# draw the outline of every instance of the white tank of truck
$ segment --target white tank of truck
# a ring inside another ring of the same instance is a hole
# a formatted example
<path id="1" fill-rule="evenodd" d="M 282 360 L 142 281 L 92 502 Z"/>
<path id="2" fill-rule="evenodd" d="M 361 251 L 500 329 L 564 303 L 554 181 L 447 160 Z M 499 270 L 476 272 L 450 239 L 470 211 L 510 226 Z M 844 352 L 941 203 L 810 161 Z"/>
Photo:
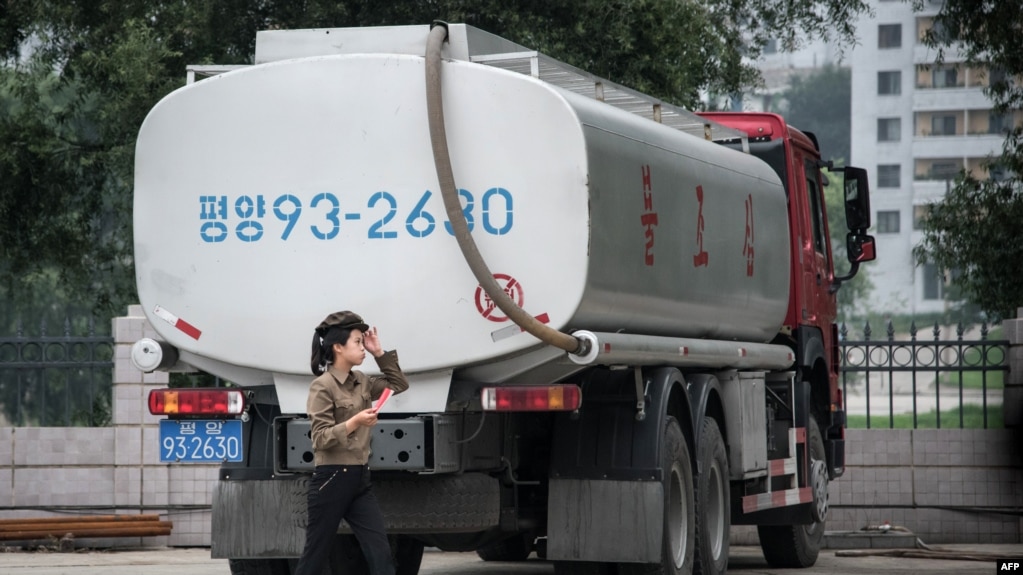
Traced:
<path id="1" fill-rule="evenodd" d="M 446 396 L 426 400 L 459 369 L 486 383 L 506 381 L 527 370 L 518 360 L 543 347 L 496 308 L 466 265 L 446 217 L 431 149 L 424 80 L 425 31 L 415 33 L 418 42 L 390 50 L 378 30 L 379 47 L 359 53 L 282 60 L 238 69 L 191 84 L 165 97 L 147 116 L 137 142 L 134 199 L 134 235 L 138 294 L 148 319 L 185 363 L 246 385 L 277 383 L 283 410 L 303 411 L 312 328 L 332 311 L 351 308 L 379 328 L 385 347 L 398 349 L 404 371 L 434 385 L 414 385 L 392 409 L 443 409 Z M 524 310 L 553 329 L 767 343 L 778 333 L 789 301 L 790 253 L 785 191 L 776 173 L 761 160 L 525 75 L 465 60 L 454 31 L 443 65 L 444 112 L 455 180 L 473 238 L 502 289 Z M 549 350 L 543 361 L 557 361 L 565 352 Z"/>

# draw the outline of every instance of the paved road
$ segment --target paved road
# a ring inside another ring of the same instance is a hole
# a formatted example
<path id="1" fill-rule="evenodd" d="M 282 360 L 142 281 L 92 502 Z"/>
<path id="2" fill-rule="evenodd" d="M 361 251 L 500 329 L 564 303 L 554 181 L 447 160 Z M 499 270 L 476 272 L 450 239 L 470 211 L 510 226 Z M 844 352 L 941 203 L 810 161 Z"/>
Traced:
<path id="1" fill-rule="evenodd" d="M 0 553 L 0 574 L 13 575 L 229 575 L 227 560 L 210 559 L 208 548 L 161 548 L 155 549 L 124 551 L 55 553 L 51 552 L 18 552 Z M 807 575 L 821 573 L 836 575 L 987 575 L 997 573 L 994 560 L 972 561 L 957 559 L 933 559 L 878 557 L 842 557 L 832 550 L 822 551 L 815 568 L 804 570 L 771 568 L 766 565 L 758 547 L 733 546 L 730 556 L 729 573 L 740 575 Z M 479 560 L 475 553 L 446 553 L 429 550 L 425 552 L 421 575 L 553 575 L 553 567 L 549 562 L 533 559 L 520 563 L 487 563 Z M 1023 544 L 1017 545 L 950 545 L 941 547 L 961 552 L 987 553 L 1023 560 Z"/>

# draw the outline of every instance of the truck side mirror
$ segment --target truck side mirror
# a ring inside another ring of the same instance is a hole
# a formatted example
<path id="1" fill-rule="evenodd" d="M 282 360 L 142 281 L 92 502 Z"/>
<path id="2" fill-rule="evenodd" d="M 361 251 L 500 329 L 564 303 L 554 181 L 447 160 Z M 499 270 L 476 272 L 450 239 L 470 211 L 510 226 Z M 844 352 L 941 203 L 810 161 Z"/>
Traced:
<path id="1" fill-rule="evenodd" d="M 876 259 L 875 241 L 873 236 L 863 234 L 849 233 L 847 236 L 847 253 L 849 261 L 854 264 L 872 261 Z"/>
<path id="2" fill-rule="evenodd" d="M 847 166 L 843 168 L 844 174 L 844 199 L 847 227 L 851 232 L 858 232 L 862 236 L 871 225 L 871 219 L 869 197 L 869 187 L 866 169 Z"/>
<path id="3" fill-rule="evenodd" d="M 857 273 L 861 263 L 876 260 L 876 248 L 874 238 L 866 233 L 871 224 L 871 218 L 869 198 L 869 185 L 865 169 L 847 166 L 842 169 L 844 175 L 843 192 L 847 226 L 850 231 L 847 236 L 847 255 L 851 265 L 850 272 L 843 276 L 835 276 L 829 288 L 829 293 L 835 293 L 843 283 L 852 279 Z"/>
<path id="4" fill-rule="evenodd" d="M 851 265 L 849 273 L 843 276 L 835 276 L 829 289 L 829 293 L 836 293 L 843 283 L 852 279 L 858 273 L 859 265 L 864 262 L 872 261 L 876 259 L 876 254 L 875 241 L 873 237 L 864 233 L 859 233 L 854 231 L 847 234 L 847 255 Z"/>

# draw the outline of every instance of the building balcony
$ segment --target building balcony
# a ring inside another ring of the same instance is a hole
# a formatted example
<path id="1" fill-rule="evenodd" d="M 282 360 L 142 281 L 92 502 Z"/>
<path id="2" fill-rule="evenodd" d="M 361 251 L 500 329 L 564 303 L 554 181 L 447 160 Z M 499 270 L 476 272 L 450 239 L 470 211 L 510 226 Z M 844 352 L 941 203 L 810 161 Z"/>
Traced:
<path id="1" fill-rule="evenodd" d="M 913 52 L 913 60 L 914 64 L 933 64 L 937 57 L 937 51 L 919 42 L 914 45 Z M 960 62 L 966 59 L 957 47 L 946 48 L 944 61 L 949 62 Z"/>
<path id="2" fill-rule="evenodd" d="M 989 109 L 993 106 L 991 102 L 983 93 L 980 87 L 970 88 L 916 88 L 913 93 L 912 107 L 914 111 L 936 111 L 956 109 L 960 110 L 967 109 Z"/>
<path id="3" fill-rule="evenodd" d="M 951 184 L 951 180 L 918 180 L 914 181 L 912 185 L 913 191 L 913 203 L 917 205 L 930 203 L 941 199 L 945 194 Z"/>
<path id="4" fill-rule="evenodd" d="M 978 134 L 974 135 L 938 136 L 918 136 L 913 138 L 912 147 L 912 157 L 945 158 L 982 157 L 1000 153 L 1005 140 L 1004 134 Z"/>

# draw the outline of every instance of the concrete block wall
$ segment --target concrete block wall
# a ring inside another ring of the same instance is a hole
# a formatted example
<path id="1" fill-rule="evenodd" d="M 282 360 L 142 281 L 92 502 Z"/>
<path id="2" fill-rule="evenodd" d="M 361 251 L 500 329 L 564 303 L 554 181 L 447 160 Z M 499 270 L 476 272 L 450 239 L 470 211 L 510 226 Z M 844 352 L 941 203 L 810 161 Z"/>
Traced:
<path id="1" fill-rule="evenodd" d="M 143 337 L 155 337 L 139 306 L 131 306 L 126 316 L 113 320 L 115 366 L 113 377 L 112 427 L 103 428 L 0 428 L 0 518 L 63 516 L 74 514 L 159 514 L 162 520 L 174 522 L 171 535 L 163 537 L 84 539 L 76 543 L 82 546 L 109 547 L 166 546 L 210 546 L 210 521 L 211 487 L 219 474 L 217 465 L 173 465 L 160 463 L 158 419 L 148 413 L 147 401 L 149 389 L 167 386 L 169 376 L 165 373 L 143 374 L 130 363 L 131 344 Z"/>
<path id="2" fill-rule="evenodd" d="M 82 546 L 210 546 L 210 510 L 212 487 L 219 473 L 216 465 L 160 464 L 157 419 L 149 415 L 146 403 L 149 389 L 167 384 L 167 374 L 142 374 L 129 363 L 130 346 L 141 337 L 155 337 L 138 306 L 132 306 L 127 316 L 114 320 L 116 366 L 114 372 L 113 426 L 108 428 L 0 428 L 0 518 L 43 516 L 62 512 L 155 513 L 175 523 L 170 537 L 82 540 Z M 831 483 L 828 531 L 854 531 L 886 521 L 907 528 L 927 543 L 1023 543 L 1021 518 L 999 513 L 996 509 L 1023 508 L 1023 466 L 1014 430 L 871 430 L 847 430 L 847 470 L 843 477 Z M 732 532 L 733 544 L 757 544 L 756 528 L 736 525 Z"/>
<path id="3" fill-rule="evenodd" d="M 844 476 L 830 484 L 831 514 L 827 529 L 835 531 L 854 531 L 886 521 L 910 530 L 926 543 L 1018 543 L 1023 541 L 1023 523 L 1018 516 L 1001 513 L 997 509 L 1020 509 L 1023 505 L 1023 463 L 1017 438 L 1013 430 L 953 429 L 922 429 L 914 430 L 847 430 L 847 469 Z"/>

